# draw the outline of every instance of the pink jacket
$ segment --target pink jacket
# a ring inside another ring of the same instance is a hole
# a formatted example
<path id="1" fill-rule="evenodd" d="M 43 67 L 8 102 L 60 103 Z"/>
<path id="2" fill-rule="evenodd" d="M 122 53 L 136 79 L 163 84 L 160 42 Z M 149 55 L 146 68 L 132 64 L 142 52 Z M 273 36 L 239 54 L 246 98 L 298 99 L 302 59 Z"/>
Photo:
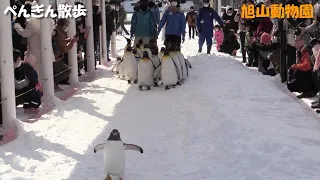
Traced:
<path id="1" fill-rule="evenodd" d="M 216 40 L 217 44 L 221 45 L 223 41 L 223 37 L 224 39 L 222 30 L 219 30 L 214 32 L 214 36 Z"/>

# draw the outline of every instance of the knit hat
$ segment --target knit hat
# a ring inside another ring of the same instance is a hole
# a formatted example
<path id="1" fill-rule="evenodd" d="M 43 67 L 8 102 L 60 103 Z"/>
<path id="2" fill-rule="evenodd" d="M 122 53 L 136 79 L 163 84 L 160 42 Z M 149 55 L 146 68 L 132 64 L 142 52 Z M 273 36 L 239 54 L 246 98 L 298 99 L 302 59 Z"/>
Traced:
<path id="1" fill-rule="evenodd" d="M 271 35 L 267 33 L 263 33 L 260 38 L 260 42 L 263 44 L 269 44 L 271 41 Z"/>

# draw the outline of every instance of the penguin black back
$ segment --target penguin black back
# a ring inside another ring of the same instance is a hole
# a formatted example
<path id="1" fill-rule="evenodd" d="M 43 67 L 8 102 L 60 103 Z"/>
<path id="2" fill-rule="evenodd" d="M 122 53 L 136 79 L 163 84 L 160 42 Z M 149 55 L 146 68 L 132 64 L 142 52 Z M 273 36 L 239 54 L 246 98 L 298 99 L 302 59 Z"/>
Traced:
<path id="1" fill-rule="evenodd" d="M 106 140 L 113 141 L 121 141 L 120 134 L 118 130 L 117 129 L 113 129 L 111 133 L 110 134 L 109 138 Z"/>
<path id="2" fill-rule="evenodd" d="M 143 58 L 149 58 L 149 55 L 147 51 L 143 51 Z"/>
<path id="3" fill-rule="evenodd" d="M 132 47 L 128 46 L 130 47 L 127 47 L 126 51 L 132 51 Z"/>
<path id="4" fill-rule="evenodd" d="M 181 51 L 181 49 L 178 45 L 175 49 L 177 51 Z"/>
<path id="5" fill-rule="evenodd" d="M 168 50 L 168 51 L 172 52 L 170 51 L 174 51 L 174 48 L 173 47 L 169 47 Z"/>
<path id="6" fill-rule="evenodd" d="M 149 48 L 149 45 L 148 44 L 144 44 L 144 48 Z"/>
<path id="7" fill-rule="evenodd" d="M 138 44 L 142 45 L 143 44 L 143 40 L 141 39 L 139 39 Z"/>

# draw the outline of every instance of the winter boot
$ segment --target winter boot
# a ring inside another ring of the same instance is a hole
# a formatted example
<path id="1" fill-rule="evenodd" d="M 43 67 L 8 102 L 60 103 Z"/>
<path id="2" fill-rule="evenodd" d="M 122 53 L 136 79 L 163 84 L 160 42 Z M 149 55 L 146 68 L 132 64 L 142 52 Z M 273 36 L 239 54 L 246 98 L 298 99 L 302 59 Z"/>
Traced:
<path id="1" fill-rule="evenodd" d="M 212 46 L 213 45 L 208 45 L 207 48 L 207 54 L 210 54 Z"/>

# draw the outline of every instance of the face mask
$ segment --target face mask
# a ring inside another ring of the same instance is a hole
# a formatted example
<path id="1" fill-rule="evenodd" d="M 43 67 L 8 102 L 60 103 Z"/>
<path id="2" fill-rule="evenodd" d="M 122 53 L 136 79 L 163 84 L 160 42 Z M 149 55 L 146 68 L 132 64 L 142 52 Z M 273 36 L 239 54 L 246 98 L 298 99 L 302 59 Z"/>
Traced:
<path id="1" fill-rule="evenodd" d="M 63 26 L 63 30 L 66 32 L 67 32 L 69 27 L 67 26 Z"/>
<path id="2" fill-rule="evenodd" d="M 209 5 L 210 4 L 206 3 L 205 2 L 204 7 L 209 7 Z"/>
<path id="3" fill-rule="evenodd" d="M 171 6 L 172 6 L 176 7 L 178 3 L 176 2 L 171 2 Z"/>

